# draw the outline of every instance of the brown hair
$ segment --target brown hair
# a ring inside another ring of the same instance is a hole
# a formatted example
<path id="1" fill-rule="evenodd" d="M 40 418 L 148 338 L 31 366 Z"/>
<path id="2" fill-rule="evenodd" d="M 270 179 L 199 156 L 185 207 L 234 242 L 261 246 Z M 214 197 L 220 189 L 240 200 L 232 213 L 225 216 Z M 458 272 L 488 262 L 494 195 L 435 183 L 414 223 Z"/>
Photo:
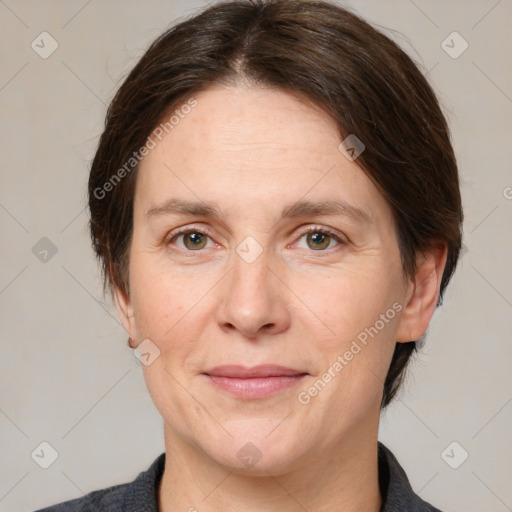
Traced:
<path id="1" fill-rule="evenodd" d="M 336 123 L 342 138 L 354 133 L 366 147 L 356 162 L 390 203 L 396 226 L 404 275 L 414 277 L 416 270 L 416 253 L 430 248 L 439 242 L 448 244 L 448 254 L 437 305 L 442 304 L 443 293 L 455 270 L 461 248 L 463 217 L 457 167 L 448 128 L 433 90 L 412 60 L 394 42 L 356 15 L 332 3 L 324 1 L 292 0 L 239 0 L 218 3 L 172 27 L 153 42 L 119 88 L 107 111 L 105 126 L 91 168 L 89 183 L 90 228 L 95 252 L 102 263 L 104 284 L 128 294 L 128 257 L 132 231 L 133 204 L 138 163 L 137 150 L 145 145 L 154 128 L 177 106 L 214 83 L 236 83 L 241 80 L 260 85 L 280 88 L 296 94 L 327 112 Z M 382 408 L 389 403 L 401 383 L 416 340 L 406 343 L 397 343 L 384 386 Z"/>

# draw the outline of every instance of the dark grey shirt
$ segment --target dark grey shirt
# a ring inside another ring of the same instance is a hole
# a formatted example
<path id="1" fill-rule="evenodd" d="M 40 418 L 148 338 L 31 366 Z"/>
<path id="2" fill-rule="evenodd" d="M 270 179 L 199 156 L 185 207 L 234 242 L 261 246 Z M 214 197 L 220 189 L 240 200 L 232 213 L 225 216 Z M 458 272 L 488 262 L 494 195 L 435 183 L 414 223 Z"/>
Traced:
<path id="1" fill-rule="evenodd" d="M 165 453 L 161 453 L 146 471 L 141 472 L 133 482 L 122 484 L 91 492 L 85 496 L 42 509 L 34 512 L 158 512 L 157 490 L 164 470 L 165 460 Z M 440 510 L 427 503 L 415 494 L 404 471 L 390 450 L 379 442 L 379 485 L 383 503 L 380 512 L 441 512 Z"/>

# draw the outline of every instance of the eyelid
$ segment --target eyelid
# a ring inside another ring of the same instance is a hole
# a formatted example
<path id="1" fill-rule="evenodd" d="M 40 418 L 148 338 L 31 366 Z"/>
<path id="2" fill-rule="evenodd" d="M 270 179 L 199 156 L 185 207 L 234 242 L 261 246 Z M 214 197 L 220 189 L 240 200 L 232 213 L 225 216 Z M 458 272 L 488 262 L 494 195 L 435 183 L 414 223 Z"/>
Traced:
<path id="1" fill-rule="evenodd" d="M 345 238 L 342 234 L 331 228 L 320 225 L 309 225 L 304 228 L 300 229 L 296 235 L 296 239 L 299 239 L 306 234 L 313 232 L 322 232 L 334 238 L 340 246 L 347 243 Z M 178 236 L 184 234 L 191 232 L 197 232 L 202 233 L 208 236 L 213 240 L 213 231 L 209 228 L 205 226 L 187 225 L 180 228 L 175 229 L 165 237 L 165 244 L 169 245 L 172 240 Z M 329 249 L 317 252 L 328 252 L 336 248 Z M 194 250 L 189 252 L 195 252 Z"/>
<path id="2" fill-rule="evenodd" d="M 319 232 L 324 233 L 334 238 L 338 243 L 338 245 L 345 245 L 347 242 L 346 237 L 337 231 L 331 228 L 325 226 L 319 225 L 308 225 L 308 226 L 300 230 L 298 234 L 298 239 L 302 238 L 302 236 L 311 232 Z M 325 250 L 320 251 L 313 251 L 316 252 L 321 253 L 321 252 L 325 253 L 336 249 L 338 246 Z"/>
<path id="3" fill-rule="evenodd" d="M 303 235 L 310 232 L 323 232 L 330 235 L 335 237 L 341 241 L 343 241 L 344 238 L 342 234 L 335 230 L 331 228 L 325 226 L 319 225 L 309 225 L 303 229 L 299 230 L 299 234 Z"/>
<path id="4" fill-rule="evenodd" d="M 213 231 L 209 228 L 205 226 L 189 225 L 184 226 L 174 230 L 167 235 L 164 240 L 166 245 L 170 244 L 171 241 L 177 236 L 191 232 L 195 232 L 202 233 L 209 236 L 211 239 L 213 236 Z"/>

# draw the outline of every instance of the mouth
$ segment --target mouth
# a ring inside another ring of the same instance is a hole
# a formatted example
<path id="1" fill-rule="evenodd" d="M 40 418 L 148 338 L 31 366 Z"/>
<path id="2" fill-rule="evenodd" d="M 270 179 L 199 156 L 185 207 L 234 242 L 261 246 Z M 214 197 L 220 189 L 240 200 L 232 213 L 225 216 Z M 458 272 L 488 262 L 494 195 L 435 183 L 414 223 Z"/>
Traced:
<path id="1" fill-rule="evenodd" d="M 213 386 L 220 390 L 238 398 L 249 399 L 263 398 L 275 394 L 298 384 L 308 373 L 303 371 L 277 365 L 262 365 L 249 368 L 237 365 L 225 365 L 218 366 L 203 372 Z"/>

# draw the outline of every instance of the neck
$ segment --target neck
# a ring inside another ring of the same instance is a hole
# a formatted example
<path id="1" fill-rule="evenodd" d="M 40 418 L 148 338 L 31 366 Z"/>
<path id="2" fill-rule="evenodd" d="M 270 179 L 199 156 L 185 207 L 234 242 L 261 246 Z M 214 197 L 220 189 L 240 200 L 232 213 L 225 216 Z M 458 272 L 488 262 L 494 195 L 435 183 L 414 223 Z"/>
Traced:
<path id="1" fill-rule="evenodd" d="M 255 476 L 239 473 L 218 464 L 203 452 L 180 437 L 166 424 L 164 429 L 166 454 L 165 470 L 160 485 L 158 500 L 160 512 L 169 512 L 177 510 L 193 512 L 249 511 L 254 512 L 266 511 L 295 512 L 302 509 L 323 512 L 338 510 L 346 512 L 379 512 L 381 505 L 378 475 L 377 421 L 372 437 L 368 437 L 368 430 L 362 429 L 338 443 L 336 447 L 329 447 L 296 465 L 288 472 L 277 475 Z"/>

